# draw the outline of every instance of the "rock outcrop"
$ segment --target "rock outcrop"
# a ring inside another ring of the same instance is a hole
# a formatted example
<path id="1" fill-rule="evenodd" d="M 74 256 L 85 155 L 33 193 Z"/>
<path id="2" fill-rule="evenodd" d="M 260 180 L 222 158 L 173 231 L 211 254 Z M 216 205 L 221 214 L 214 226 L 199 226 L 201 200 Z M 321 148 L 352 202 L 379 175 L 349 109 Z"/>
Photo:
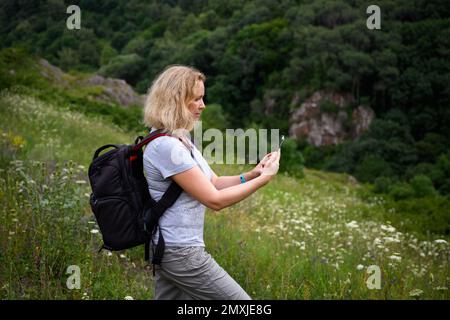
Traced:
<path id="1" fill-rule="evenodd" d="M 315 146 L 318 146 L 342 143 L 344 140 L 355 139 L 368 128 L 375 115 L 373 110 L 369 107 L 361 105 L 349 112 L 348 106 L 355 103 L 355 99 L 351 95 L 347 94 L 346 95 L 328 91 L 317 91 L 292 112 L 290 119 L 289 137 L 297 139 L 306 139 L 307 142 Z M 293 104 L 298 105 L 299 101 L 298 95 L 293 100 Z"/>
<path id="2" fill-rule="evenodd" d="M 50 64 L 46 59 L 40 59 L 39 62 L 41 75 L 51 80 L 57 84 L 67 89 L 86 88 L 93 88 L 92 93 L 88 93 L 88 98 L 103 102 L 117 104 L 126 107 L 134 105 L 143 106 L 145 97 L 144 95 L 140 95 L 134 91 L 132 87 L 123 80 L 120 79 L 106 78 L 99 75 L 95 75 L 85 78 L 81 78 L 77 76 L 73 76 L 66 73 L 59 68 Z"/>
<path id="3" fill-rule="evenodd" d="M 127 106 L 135 105 L 142 106 L 144 103 L 144 97 L 136 93 L 131 86 L 121 79 L 105 78 L 99 75 L 94 75 L 83 82 L 88 86 L 98 86 L 103 87 L 103 92 L 97 96 L 97 99 L 108 102 L 112 102 L 120 105 Z"/>

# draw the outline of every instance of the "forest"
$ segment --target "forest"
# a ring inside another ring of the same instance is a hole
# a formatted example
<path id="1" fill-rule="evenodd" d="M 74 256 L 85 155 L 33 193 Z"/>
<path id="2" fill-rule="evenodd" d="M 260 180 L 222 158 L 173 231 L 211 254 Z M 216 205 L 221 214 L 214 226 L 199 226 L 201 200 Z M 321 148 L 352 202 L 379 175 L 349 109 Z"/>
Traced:
<path id="1" fill-rule="evenodd" d="M 369 129 L 359 137 L 336 145 L 312 146 L 303 139 L 292 139 L 287 143 L 283 170 L 294 173 L 302 168 L 298 163 L 314 169 L 352 174 L 359 181 L 372 184 L 374 192 L 387 195 L 402 204 L 404 211 L 416 212 L 415 201 L 424 197 L 450 196 L 450 58 L 450 2 L 443 0 L 390 1 L 384 0 L 377 2 L 381 10 L 381 30 L 369 30 L 366 26 L 368 2 L 359 0 L 320 0 L 316 1 L 280 0 L 222 1 L 218 0 L 122 1 L 4 0 L 0 5 L 0 47 L 5 48 L 18 46 L 71 73 L 97 73 L 104 76 L 123 79 L 141 94 L 145 94 L 155 76 L 169 64 L 185 64 L 195 66 L 207 75 L 206 103 L 212 106 L 209 118 L 210 126 L 218 128 L 278 128 L 287 135 L 295 99 L 302 101 L 318 90 L 331 90 L 353 95 L 355 101 L 346 107 L 350 110 L 361 104 L 371 106 L 376 116 Z M 65 26 L 68 15 L 66 8 L 71 4 L 79 5 L 81 12 L 81 30 L 70 30 Z M 127 121 L 126 127 L 140 126 L 140 114 L 135 112 Z M 11 85 L 8 75 L 1 75 L 0 83 L 3 88 Z M 440 208 L 432 208 L 432 215 L 442 215 Z M 448 225 L 444 233 L 450 232 Z"/>

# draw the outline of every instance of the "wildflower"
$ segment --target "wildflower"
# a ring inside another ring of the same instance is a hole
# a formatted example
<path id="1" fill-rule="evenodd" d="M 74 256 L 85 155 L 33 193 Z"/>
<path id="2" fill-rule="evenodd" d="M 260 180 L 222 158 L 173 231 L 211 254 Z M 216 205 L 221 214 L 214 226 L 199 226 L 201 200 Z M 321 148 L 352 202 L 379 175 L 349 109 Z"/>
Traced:
<path id="1" fill-rule="evenodd" d="M 356 268 L 358 269 L 356 270 L 360 270 L 364 269 L 364 265 L 360 264 L 358 264 Z"/>
<path id="2" fill-rule="evenodd" d="M 386 243 L 393 243 L 391 242 L 399 243 L 400 241 L 401 240 L 391 237 L 383 237 L 383 239 L 385 242 Z"/>
<path id="3" fill-rule="evenodd" d="M 351 229 L 355 228 L 359 228 L 359 226 L 355 220 L 353 220 L 345 225 L 347 226 L 347 227 Z"/>
<path id="4" fill-rule="evenodd" d="M 446 287 L 435 287 L 434 290 L 444 291 L 449 289 Z"/>
<path id="5" fill-rule="evenodd" d="M 376 245 L 381 245 L 382 243 L 382 242 L 379 238 L 375 238 L 373 244 Z"/>
<path id="6" fill-rule="evenodd" d="M 390 259 L 394 261 L 401 261 L 401 257 L 396 255 L 393 255 L 389 256 L 389 260 Z"/>
<path id="7" fill-rule="evenodd" d="M 124 300 L 133 300 L 135 299 L 131 296 L 126 296 L 125 295 Z"/>
<path id="8" fill-rule="evenodd" d="M 92 229 L 90 232 L 90 233 L 95 234 L 96 234 L 100 231 L 96 229 Z"/>
<path id="9" fill-rule="evenodd" d="M 381 225 L 381 229 L 384 231 L 391 232 L 395 232 L 396 230 L 395 228 L 391 226 Z"/>
<path id="10" fill-rule="evenodd" d="M 75 183 L 78 184 L 86 184 L 86 181 L 84 180 L 76 180 Z"/>
<path id="11" fill-rule="evenodd" d="M 126 257 L 124 254 L 120 254 L 120 256 L 119 257 L 123 259 L 127 258 Z"/>
<path id="12" fill-rule="evenodd" d="M 423 290 L 419 289 L 414 289 L 410 291 L 409 294 L 410 296 L 415 297 L 420 296 L 423 292 Z"/>
<path id="13" fill-rule="evenodd" d="M 447 244 L 447 241 L 443 239 L 438 239 L 434 241 L 435 243 L 442 244 Z"/>

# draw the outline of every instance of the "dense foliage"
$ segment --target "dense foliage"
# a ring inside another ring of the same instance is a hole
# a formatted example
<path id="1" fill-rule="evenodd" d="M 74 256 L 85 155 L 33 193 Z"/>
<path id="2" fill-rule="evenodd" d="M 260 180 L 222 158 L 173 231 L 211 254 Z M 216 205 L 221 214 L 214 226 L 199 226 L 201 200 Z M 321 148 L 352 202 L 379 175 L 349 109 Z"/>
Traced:
<path id="1" fill-rule="evenodd" d="M 359 0 L 322 0 L 316 1 L 282 0 L 222 1 L 218 0 L 122 1 L 62 1 L 33 1 L 4 0 L 0 5 L 0 32 L 3 48 L 20 44 L 66 70 L 87 71 L 124 79 L 144 94 L 153 79 L 166 65 L 178 63 L 196 66 L 208 76 L 206 101 L 220 105 L 214 112 L 220 111 L 231 127 L 254 127 L 279 128 L 287 134 L 294 97 L 304 99 L 318 89 L 330 89 L 354 94 L 357 104 L 369 104 L 378 116 L 369 131 L 359 139 L 334 147 L 314 148 L 299 141 L 297 148 L 303 152 L 307 166 L 329 170 L 349 172 L 362 181 L 374 183 L 376 178 L 389 177 L 392 183 L 407 183 L 423 175 L 430 179 L 433 188 L 443 194 L 450 194 L 449 156 L 450 116 L 449 100 L 450 54 L 450 3 L 439 0 L 397 1 L 385 0 L 376 2 L 381 9 L 381 30 L 369 30 L 366 26 L 368 2 Z M 79 4 L 82 14 L 81 30 L 68 30 L 66 26 L 68 4 Z"/>

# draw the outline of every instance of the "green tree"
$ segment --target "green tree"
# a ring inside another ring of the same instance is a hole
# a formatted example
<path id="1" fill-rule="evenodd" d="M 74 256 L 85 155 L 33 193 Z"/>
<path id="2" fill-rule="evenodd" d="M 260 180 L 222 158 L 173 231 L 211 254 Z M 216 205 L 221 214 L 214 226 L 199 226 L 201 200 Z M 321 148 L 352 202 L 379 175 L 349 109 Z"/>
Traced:
<path id="1" fill-rule="evenodd" d="M 424 175 L 417 175 L 412 179 L 410 183 L 414 192 L 415 196 L 417 198 L 436 195 L 436 191 L 431 180 L 428 176 Z"/>
<path id="2" fill-rule="evenodd" d="M 136 84 L 142 74 L 142 69 L 144 65 L 144 61 L 141 57 L 136 54 L 130 54 L 128 55 L 120 55 L 112 59 L 107 65 L 100 68 L 98 72 L 104 76 L 123 79 L 128 83 L 132 85 Z"/>

